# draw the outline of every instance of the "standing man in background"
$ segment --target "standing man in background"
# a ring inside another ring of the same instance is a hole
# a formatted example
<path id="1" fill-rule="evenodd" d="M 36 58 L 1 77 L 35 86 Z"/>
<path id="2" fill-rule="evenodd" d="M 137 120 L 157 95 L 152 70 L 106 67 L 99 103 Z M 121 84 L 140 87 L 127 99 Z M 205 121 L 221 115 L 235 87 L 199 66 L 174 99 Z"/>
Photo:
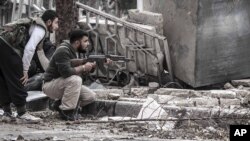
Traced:
<path id="1" fill-rule="evenodd" d="M 10 105 L 12 103 L 14 104 L 17 110 L 17 117 L 23 120 L 34 122 L 42 120 L 37 117 L 33 116 L 26 112 L 26 98 L 28 94 L 24 87 L 28 80 L 28 72 L 32 58 L 36 50 L 41 64 L 44 68 L 47 68 L 48 60 L 45 56 L 42 48 L 43 41 L 48 34 L 53 32 L 58 29 L 58 17 L 55 11 L 51 10 L 46 10 L 41 17 L 42 18 L 29 19 L 30 21 L 26 21 L 22 19 L 8 25 L 16 28 L 6 30 L 0 34 L 0 97 L 0 104 L 4 111 L 4 116 L 12 117 L 12 113 Z"/>

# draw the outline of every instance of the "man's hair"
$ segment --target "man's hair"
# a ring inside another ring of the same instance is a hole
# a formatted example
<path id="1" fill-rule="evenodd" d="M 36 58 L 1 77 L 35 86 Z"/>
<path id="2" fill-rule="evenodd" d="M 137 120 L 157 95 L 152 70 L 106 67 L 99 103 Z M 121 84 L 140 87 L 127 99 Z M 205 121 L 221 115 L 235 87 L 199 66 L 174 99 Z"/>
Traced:
<path id="1" fill-rule="evenodd" d="M 70 44 L 71 43 L 72 43 L 83 38 L 85 36 L 89 37 L 88 36 L 88 33 L 80 29 L 75 29 L 73 30 L 69 33 Z"/>
<path id="2" fill-rule="evenodd" d="M 46 10 L 41 17 L 44 22 L 47 22 L 49 20 L 53 21 L 55 18 L 58 18 L 58 16 L 56 12 L 57 11 L 51 10 Z"/>

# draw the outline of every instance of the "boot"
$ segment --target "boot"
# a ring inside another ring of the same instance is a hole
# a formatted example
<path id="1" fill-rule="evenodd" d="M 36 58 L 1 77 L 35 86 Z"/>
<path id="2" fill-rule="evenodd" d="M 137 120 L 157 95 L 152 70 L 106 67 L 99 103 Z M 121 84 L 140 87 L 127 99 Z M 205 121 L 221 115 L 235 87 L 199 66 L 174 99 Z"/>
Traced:
<path id="1" fill-rule="evenodd" d="M 61 104 L 61 100 L 55 100 L 51 105 L 51 110 L 61 112 L 60 108 L 59 107 Z"/>
<path id="2" fill-rule="evenodd" d="M 62 110 L 59 112 L 60 116 L 63 120 L 69 121 L 73 121 L 77 120 L 75 109 L 71 110 Z"/>
<path id="3" fill-rule="evenodd" d="M 5 105 L 1 108 L 3 108 L 4 114 L 3 115 L 5 116 L 12 117 L 12 111 L 10 105 Z"/>
<path id="4" fill-rule="evenodd" d="M 1 121 L 4 122 L 8 122 L 6 123 L 11 122 L 12 122 L 16 120 L 16 119 L 12 112 L 10 105 L 4 105 L 6 106 L 2 106 L 4 112 L 2 116 L 1 117 Z"/>

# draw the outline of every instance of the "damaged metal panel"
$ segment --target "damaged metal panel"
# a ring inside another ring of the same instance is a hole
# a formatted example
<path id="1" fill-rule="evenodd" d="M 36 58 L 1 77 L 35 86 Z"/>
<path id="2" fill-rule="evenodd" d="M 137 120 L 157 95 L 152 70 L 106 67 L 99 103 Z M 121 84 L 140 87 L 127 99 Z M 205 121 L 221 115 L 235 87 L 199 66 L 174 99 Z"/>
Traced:
<path id="1" fill-rule="evenodd" d="M 198 87 L 223 82 L 234 79 L 239 79 L 250 76 L 250 55 L 249 57 L 250 50 L 249 46 L 250 42 L 249 37 L 250 39 L 250 19 L 249 15 L 250 11 L 250 0 L 187 0 L 183 1 L 177 0 L 144 0 L 144 10 L 162 13 L 164 18 L 164 34 L 167 38 L 169 42 L 174 69 L 174 74 L 181 80 L 194 87 Z"/>
<path id="2" fill-rule="evenodd" d="M 93 43 L 94 52 L 93 53 L 98 54 L 101 47 L 102 53 L 107 54 L 122 55 L 131 60 L 130 62 L 125 62 L 125 64 L 117 64 L 115 69 L 114 66 L 109 66 L 106 73 L 108 80 L 112 74 L 110 70 L 114 69 L 117 73 L 115 75 L 124 70 L 137 74 L 137 76 L 142 77 L 148 75 L 157 76 L 160 84 L 162 79 L 161 74 L 163 70 L 164 59 L 168 67 L 169 72 L 171 81 L 173 81 L 173 77 L 171 63 L 169 52 L 168 43 L 166 37 L 165 37 L 145 28 L 143 28 L 137 24 L 133 24 L 124 20 L 103 12 L 77 2 L 76 4 L 81 8 L 85 10 L 86 16 L 82 18 L 79 22 L 82 27 L 94 37 L 94 45 Z M 100 76 L 98 70 L 96 76 Z M 97 16 L 91 16 L 92 14 Z M 142 25 L 144 27 L 147 25 Z"/>

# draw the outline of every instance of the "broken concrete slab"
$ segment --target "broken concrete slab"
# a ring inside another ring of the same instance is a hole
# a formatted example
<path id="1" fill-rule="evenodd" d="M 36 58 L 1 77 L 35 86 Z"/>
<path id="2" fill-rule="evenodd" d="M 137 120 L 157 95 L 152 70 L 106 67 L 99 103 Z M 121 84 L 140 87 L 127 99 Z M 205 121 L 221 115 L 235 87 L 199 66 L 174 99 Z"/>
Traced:
<path id="1" fill-rule="evenodd" d="M 166 104 L 164 105 L 173 105 L 183 107 L 194 107 L 198 106 L 196 107 L 202 106 L 209 107 L 218 106 L 219 104 L 218 105 L 218 100 L 214 98 L 211 98 L 208 97 L 204 98 L 190 98 L 178 100 L 174 100 L 170 101 Z"/>
<path id="2" fill-rule="evenodd" d="M 180 97 L 187 98 L 192 97 L 196 97 L 200 96 L 200 94 L 193 90 L 184 89 L 180 89 L 166 88 L 162 88 L 158 89 L 156 92 L 155 90 L 155 94 L 164 95 L 168 95 Z"/>
<path id="3" fill-rule="evenodd" d="M 27 102 L 33 101 L 45 98 L 47 98 L 47 95 L 45 94 L 41 91 L 28 91 L 28 97 L 26 99 Z"/>
<path id="4" fill-rule="evenodd" d="M 250 87 L 250 79 L 243 79 L 239 80 L 233 80 L 231 81 L 234 86 L 236 87 L 241 86 L 241 85 L 246 87 Z"/>
<path id="5" fill-rule="evenodd" d="M 229 90 L 211 90 L 209 91 L 199 91 L 200 94 L 204 96 L 207 96 L 215 98 L 223 98 L 232 99 L 236 98 L 236 92 Z"/>
<path id="6" fill-rule="evenodd" d="M 227 83 L 224 85 L 224 89 L 235 89 L 235 88 L 231 83 Z"/>
<path id="7" fill-rule="evenodd" d="M 137 102 L 128 102 L 120 101 L 116 103 L 115 108 L 114 115 L 117 116 L 122 116 L 137 117 L 138 114 L 141 108 L 143 103 Z"/>
<path id="8" fill-rule="evenodd" d="M 121 89 L 93 89 L 93 90 L 97 95 L 97 99 L 108 99 L 108 95 L 111 93 L 113 93 L 118 94 L 122 96 L 123 94 L 123 90 Z"/>
<path id="9" fill-rule="evenodd" d="M 167 113 L 169 117 L 179 117 L 181 113 L 185 112 L 185 117 L 192 118 L 207 118 L 211 117 L 211 118 L 215 117 L 230 118 L 238 118 L 242 117 L 246 118 L 249 117 L 250 119 L 250 110 L 241 108 L 238 106 L 232 106 L 230 105 L 231 103 L 236 104 L 234 103 L 238 104 L 238 101 L 234 101 L 230 99 L 225 99 L 225 101 L 222 100 L 222 105 L 227 102 L 229 106 L 225 106 L 221 109 L 220 107 L 215 105 L 212 107 L 189 107 L 169 105 L 162 105 L 164 110 L 166 110 Z M 98 100 L 84 108 L 83 113 L 91 114 L 95 116 L 101 117 L 102 116 L 122 116 L 133 117 L 137 117 L 140 111 L 143 104 L 144 103 L 136 102 L 112 101 L 102 100 Z"/>
<path id="10" fill-rule="evenodd" d="M 219 99 L 220 103 L 221 108 L 222 107 L 226 107 L 234 105 L 240 105 L 241 104 L 241 100 L 239 99 Z"/>
<path id="11" fill-rule="evenodd" d="M 152 98 L 148 97 L 146 101 L 147 102 L 144 102 L 142 107 L 137 117 L 137 119 L 165 119 L 167 116 L 167 114 L 160 104 L 159 104 Z"/>
<path id="12" fill-rule="evenodd" d="M 83 114 L 88 114 L 93 115 L 98 117 L 107 116 L 115 116 L 115 111 L 114 113 L 115 109 L 116 103 L 115 101 L 105 100 L 96 100 L 96 101 L 84 107 L 83 106 L 82 113 Z"/>
<path id="13" fill-rule="evenodd" d="M 143 103 L 147 100 L 146 99 L 140 98 L 131 98 L 125 97 L 121 97 L 117 100 L 119 101 L 123 101 L 136 102 Z"/>
<path id="14" fill-rule="evenodd" d="M 85 114 L 90 114 L 98 117 L 107 116 L 125 116 L 136 117 L 141 109 L 142 103 L 138 102 L 131 102 L 119 101 L 101 100 L 96 100 L 96 101 L 90 104 L 83 108 L 82 113 Z"/>
<path id="15" fill-rule="evenodd" d="M 149 88 L 147 87 L 142 87 L 138 88 L 131 88 L 131 94 L 134 95 L 138 96 L 143 95 L 147 95 L 149 90 Z"/>
<path id="16" fill-rule="evenodd" d="M 118 100 L 120 98 L 120 94 L 114 93 L 109 93 L 108 95 L 108 99 L 111 100 Z"/>
<path id="17" fill-rule="evenodd" d="M 43 110 L 47 108 L 48 108 L 49 98 L 41 91 L 28 91 L 28 97 L 26 98 L 27 104 L 26 106 L 29 111 L 38 111 Z"/>
<path id="18" fill-rule="evenodd" d="M 241 99 L 239 98 L 245 97 L 249 95 L 250 95 L 250 91 L 249 90 L 245 90 L 243 89 L 244 90 L 238 89 L 232 89 L 230 90 L 236 93 L 236 98 Z"/>
<path id="19" fill-rule="evenodd" d="M 175 117 L 179 117 L 177 116 L 184 113 L 185 117 L 188 118 L 250 118 L 250 114 L 249 109 L 245 109 L 237 108 L 239 107 L 228 109 L 230 108 L 219 108 L 217 107 L 213 108 L 195 107 L 188 107 L 170 106 L 164 106 L 164 108 L 169 115 Z"/>
<path id="20" fill-rule="evenodd" d="M 237 93 L 236 92 L 240 93 L 240 91 L 232 90 L 209 90 L 203 91 L 197 90 L 181 89 L 163 88 L 161 88 L 156 91 L 155 90 L 155 94 L 164 95 L 169 95 L 179 97 L 187 98 L 198 97 L 205 96 L 215 98 L 220 98 L 233 99 L 237 97 Z"/>
<path id="21" fill-rule="evenodd" d="M 149 85 L 149 91 L 148 92 L 149 94 L 153 94 L 159 87 L 159 83 L 155 82 L 149 82 L 148 87 Z"/>
<path id="22" fill-rule="evenodd" d="M 177 96 L 163 95 L 151 94 L 147 96 L 150 97 L 157 101 L 159 104 L 168 104 L 168 102 L 176 100 L 180 100 L 184 98 L 176 97 Z"/>
<path id="23" fill-rule="evenodd" d="M 167 104 L 170 105 L 174 105 L 182 107 L 184 106 L 185 107 L 197 107 L 202 106 L 209 107 L 218 106 L 219 104 L 217 99 L 209 97 L 200 97 L 198 98 L 190 98 L 178 100 L 169 101 Z"/>
<path id="24" fill-rule="evenodd" d="M 166 119 L 168 118 L 168 114 L 166 112 L 162 107 L 163 106 L 159 104 L 152 98 L 148 97 L 146 101 L 147 102 L 144 102 L 142 107 L 137 117 L 137 119 Z M 174 128 L 175 122 L 173 121 L 167 121 L 163 122 L 159 121 L 151 121 L 148 123 L 152 126 L 153 125 L 155 125 L 156 129 L 166 130 L 170 130 Z"/>

